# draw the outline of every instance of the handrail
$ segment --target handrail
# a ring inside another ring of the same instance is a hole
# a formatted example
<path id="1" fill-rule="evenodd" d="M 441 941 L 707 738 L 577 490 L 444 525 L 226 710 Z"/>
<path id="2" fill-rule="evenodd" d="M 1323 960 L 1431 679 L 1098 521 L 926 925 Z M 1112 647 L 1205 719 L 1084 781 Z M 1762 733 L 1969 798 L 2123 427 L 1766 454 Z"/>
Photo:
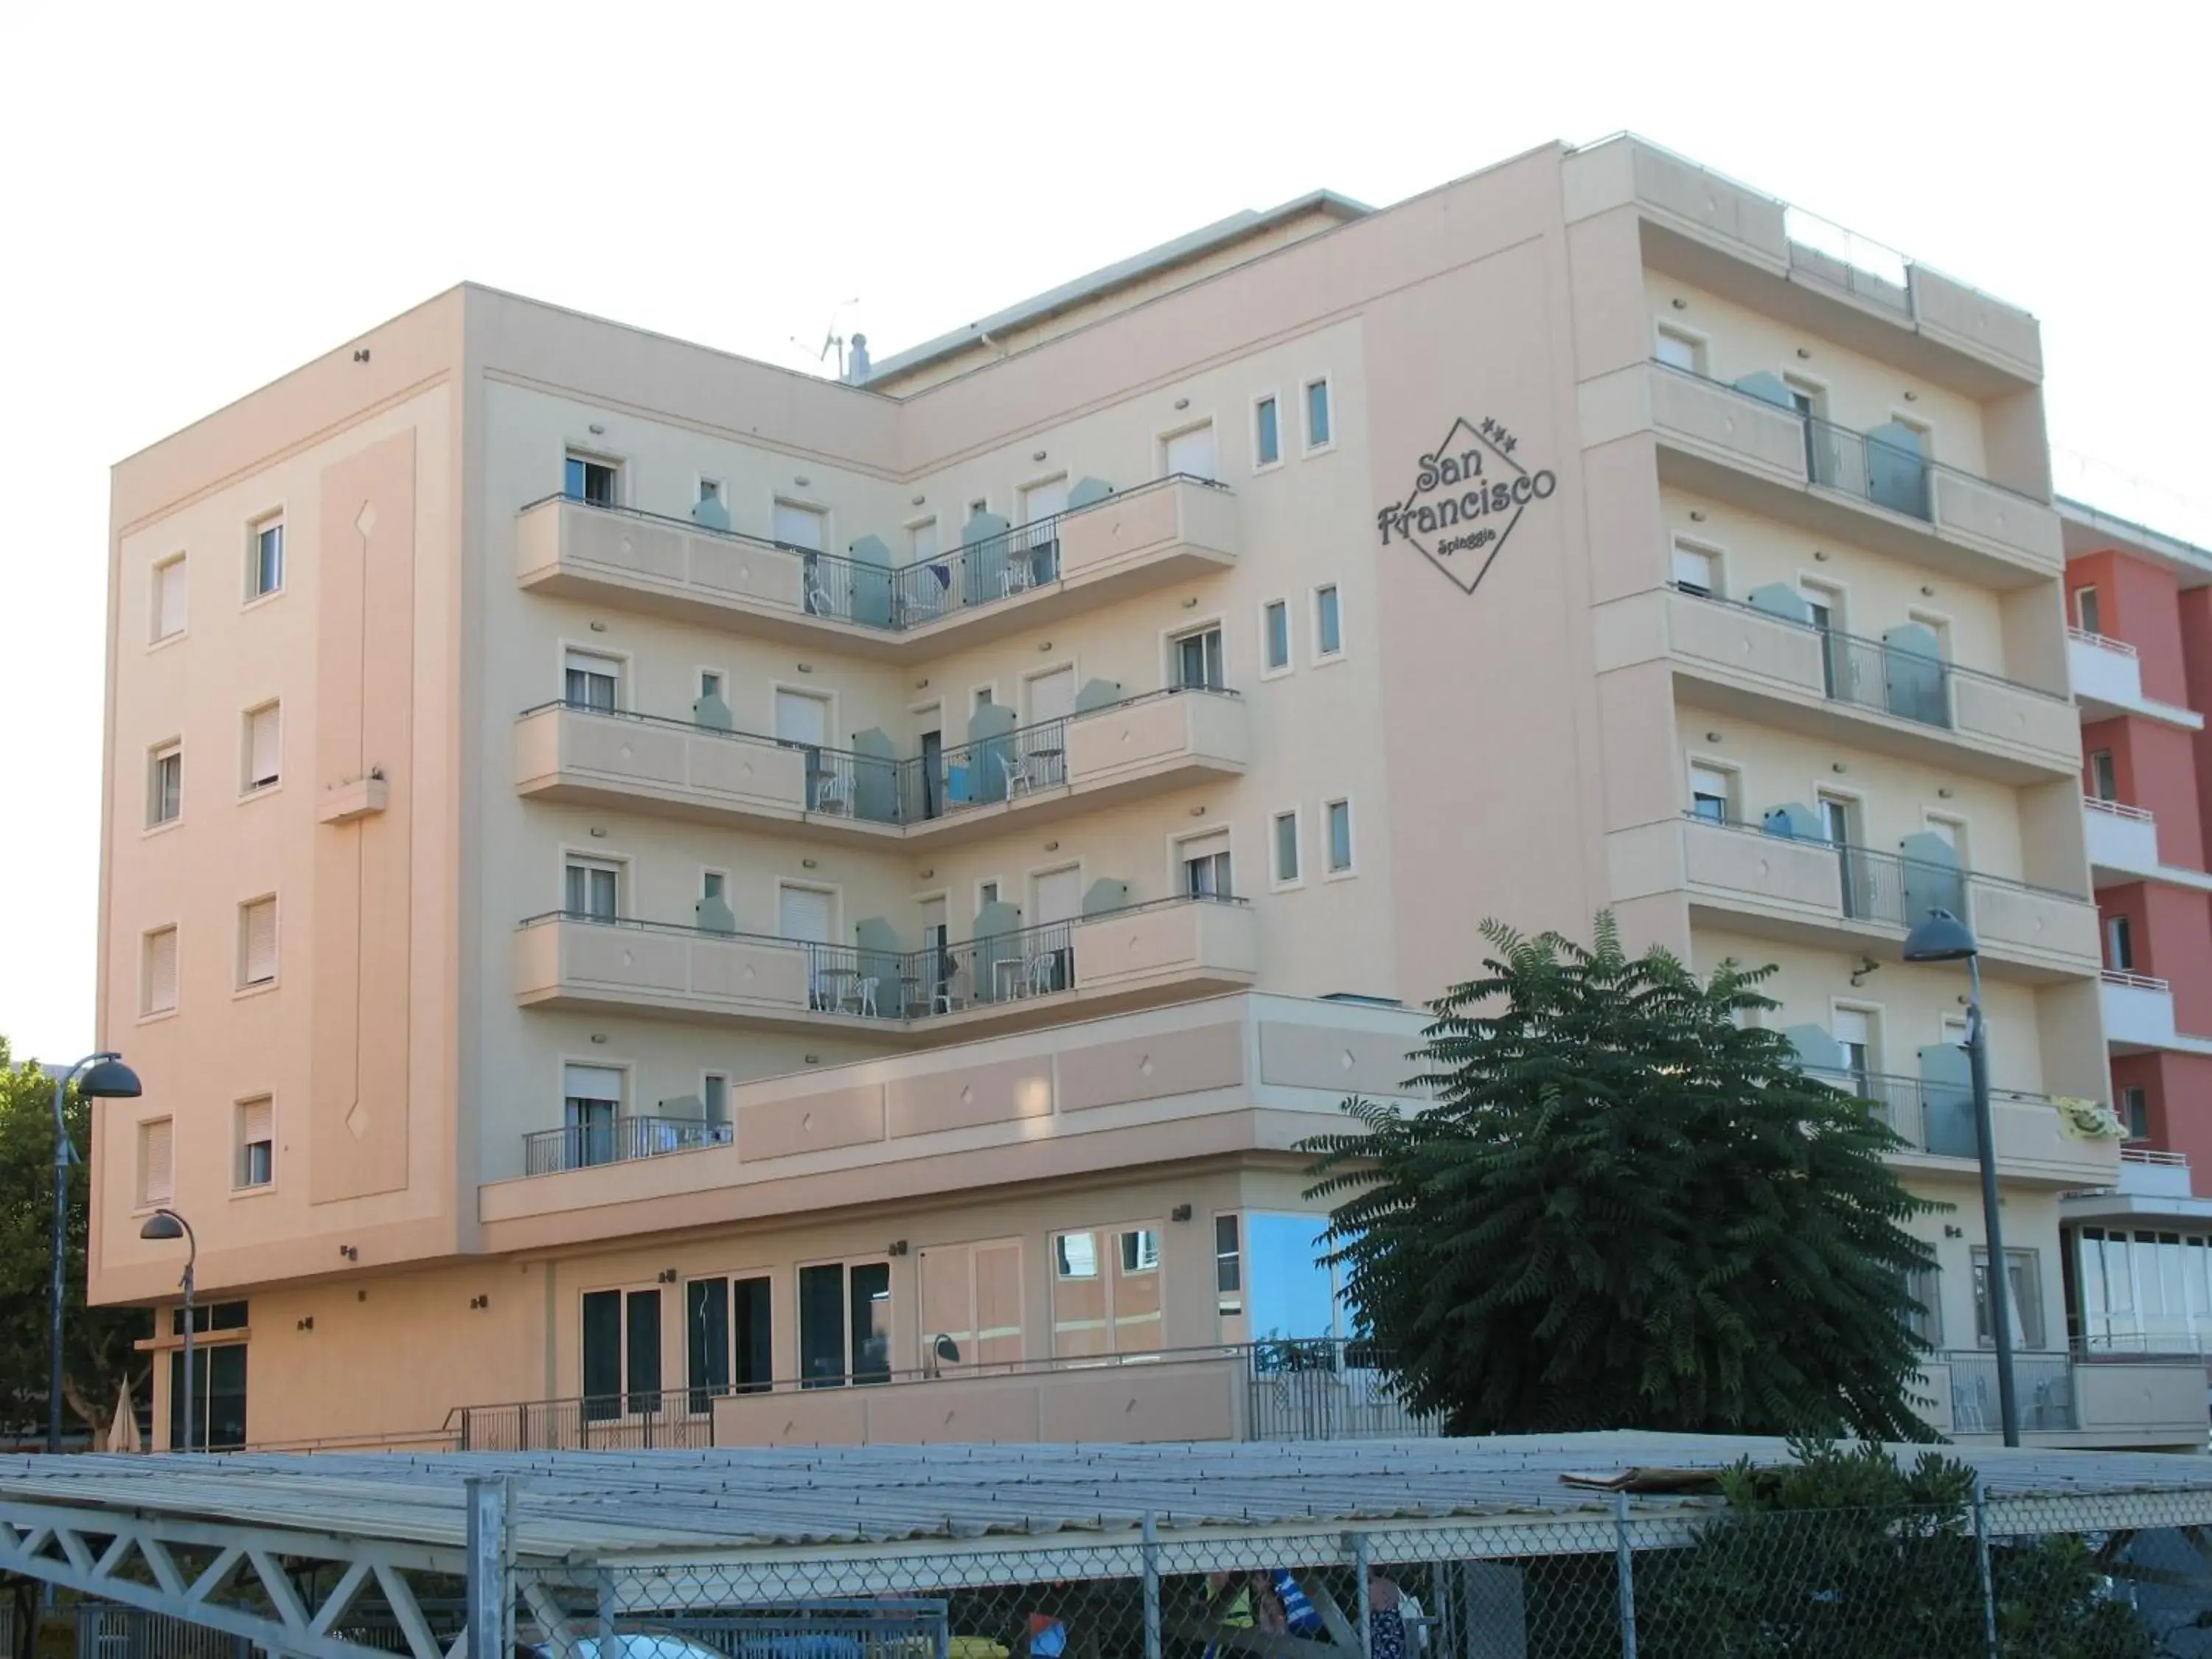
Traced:
<path id="1" fill-rule="evenodd" d="M 2170 994 L 2172 987 L 2169 981 L 2162 978 L 2107 969 L 2101 971 L 2100 977 L 2106 983 Z"/>
<path id="2" fill-rule="evenodd" d="M 1953 1092 L 1955 1085 L 1909 1074 L 1869 1072 L 1862 1073 L 1839 1068 L 1804 1066 L 1800 1068 L 1804 1075 L 1847 1092 L 1860 1093 L 1863 1086 L 1920 1092 L 1933 1091 L 1947 1094 Z M 2027 1091 L 1992 1088 L 1991 1098 L 2033 1105 L 2054 1105 L 2052 1096 Z"/>
<path id="3" fill-rule="evenodd" d="M 2151 810 L 2116 801 L 2085 795 L 2083 800 L 2084 809 L 2129 820 L 2147 823 L 2154 822 L 2154 814 Z"/>
<path id="4" fill-rule="evenodd" d="M 2069 625 L 2065 631 L 2069 640 L 2130 657 L 2135 657 L 2139 654 L 2136 647 L 2127 641 Z"/>
<path id="5" fill-rule="evenodd" d="M 1965 882 L 2078 903 L 2090 902 L 2088 896 L 2035 884 L 1883 851 L 1856 843 L 1840 843 L 1823 838 L 1776 836 L 1763 824 L 1736 819 L 1717 819 L 1691 809 L 1684 809 L 1680 817 L 1690 822 L 1739 833 L 1759 836 L 1883 865 L 1922 870 L 1960 878 Z"/>
<path id="6" fill-rule="evenodd" d="M 2123 1146 L 2120 1152 L 2121 1162 L 2150 1166 L 2188 1169 L 2191 1165 L 2188 1153 L 2154 1148 Z"/>
<path id="7" fill-rule="evenodd" d="M 1670 580 L 1666 586 L 1686 598 L 1747 613 L 1764 621 L 1809 632 L 1822 638 L 1865 648 L 1908 662 L 1933 664 L 1947 676 L 1956 675 L 2039 697 L 2051 703 L 2071 706 L 2070 697 L 1942 658 L 1929 659 L 1873 638 L 1850 634 L 1767 611 L 1739 599 L 1729 598 Z"/>

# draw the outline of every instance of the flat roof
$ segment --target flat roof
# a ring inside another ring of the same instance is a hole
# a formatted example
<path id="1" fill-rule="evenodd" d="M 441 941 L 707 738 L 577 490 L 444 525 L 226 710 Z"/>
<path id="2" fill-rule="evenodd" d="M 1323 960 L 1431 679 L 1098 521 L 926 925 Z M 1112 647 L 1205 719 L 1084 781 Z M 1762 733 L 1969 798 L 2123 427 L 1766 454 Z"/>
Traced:
<path id="1" fill-rule="evenodd" d="M 1161 1529 L 1319 1528 L 1356 1522 L 1555 1517 L 1613 1508 L 1613 1492 L 1564 1477 L 1620 1478 L 1632 1470 L 1716 1470 L 1744 1457 L 1771 1465 L 1792 1461 L 1782 1440 L 1618 1432 L 1541 1437 L 1241 1443 L 966 1445 L 489 1454 L 261 1454 L 21 1455 L 0 1459 L 0 1501 L 103 1509 L 203 1523 L 297 1530 L 436 1547 L 465 1543 L 464 1477 L 518 1476 L 511 1519 L 517 1556 L 545 1559 L 739 1556 L 782 1548 L 1134 1532 L 1149 1513 Z M 1992 1498 L 2081 1498 L 2196 1492 L 2212 1517 L 2212 1458 L 2198 1455 L 1983 1448 L 1942 1449 L 1979 1469 Z M 1656 1491 L 1631 1491 L 1631 1505 L 1647 1511 L 1705 1502 Z M 1907 1462 L 1929 1448 L 1899 1447 Z"/>
<path id="2" fill-rule="evenodd" d="M 2066 550 L 2071 556 L 2091 552 L 2112 544 L 2163 562 L 2185 574 L 2212 575 L 2212 550 L 2184 538 L 2069 497 L 2056 497 Z"/>

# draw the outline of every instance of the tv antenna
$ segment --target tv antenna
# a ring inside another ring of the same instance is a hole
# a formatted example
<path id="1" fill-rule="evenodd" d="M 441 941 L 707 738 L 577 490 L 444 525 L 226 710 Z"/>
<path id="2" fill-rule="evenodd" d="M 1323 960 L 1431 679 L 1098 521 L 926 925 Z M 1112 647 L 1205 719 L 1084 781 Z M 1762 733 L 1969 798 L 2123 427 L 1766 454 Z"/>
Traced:
<path id="1" fill-rule="evenodd" d="M 811 356 L 817 363 L 826 362 L 833 349 L 836 355 L 839 380 L 846 376 L 846 337 L 837 331 L 839 319 L 846 310 L 860 303 L 857 296 L 847 300 L 836 307 L 825 329 L 825 335 L 819 347 L 811 346 L 797 336 L 790 337 L 791 343 Z"/>

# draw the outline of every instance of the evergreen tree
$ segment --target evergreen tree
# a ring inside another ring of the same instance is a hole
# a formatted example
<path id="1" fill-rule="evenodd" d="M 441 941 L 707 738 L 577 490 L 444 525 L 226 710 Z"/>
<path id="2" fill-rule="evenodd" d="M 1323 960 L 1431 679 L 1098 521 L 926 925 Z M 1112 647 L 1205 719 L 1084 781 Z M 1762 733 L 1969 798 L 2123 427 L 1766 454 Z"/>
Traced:
<path id="1" fill-rule="evenodd" d="M 1911 1330 L 1908 1275 L 1934 1257 L 1902 1224 L 1929 1206 L 1907 1194 L 1883 1156 L 1900 1143 L 1860 1099 L 1804 1077 L 1784 1036 L 1741 1018 L 1778 1006 L 1758 988 L 1774 971 L 1723 963 L 1704 982 L 1664 950 L 1627 957 L 1611 915 L 1598 917 L 1594 950 L 1552 933 L 1527 939 L 1493 921 L 1482 932 L 1498 954 L 1437 1003 L 1417 1057 L 1432 1105 L 1410 1113 L 1357 1098 L 1344 1103 L 1359 1130 L 1314 1139 L 1316 1195 L 1337 1200 L 1327 1237 L 1354 1307 L 1391 1361 L 1406 1399 L 1462 1434 L 1638 1428 L 1692 1432 L 1931 1438 L 1910 1396 L 1924 1345 Z"/>

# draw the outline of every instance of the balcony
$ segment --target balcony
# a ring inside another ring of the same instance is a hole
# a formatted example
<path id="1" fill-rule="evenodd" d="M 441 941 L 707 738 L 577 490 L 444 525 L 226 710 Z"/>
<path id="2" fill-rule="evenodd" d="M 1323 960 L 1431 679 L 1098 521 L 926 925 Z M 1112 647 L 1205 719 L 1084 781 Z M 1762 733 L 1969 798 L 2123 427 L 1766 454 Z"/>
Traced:
<path id="1" fill-rule="evenodd" d="M 2101 974 L 2103 1023 L 2108 1048 L 2115 1055 L 2160 1051 L 2212 1054 L 2212 1038 L 2180 1034 L 2177 1030 L 2172 989 L 2167 980 L 2125 971 L 2106 970 Z"/>
<path id="2" fill-rule="evenodd" d="M 1413 1413 L 1389 1391 L 1387 1373 L 1371 1345 L 1332 1339 L 1303 1339 L 1215 1347 L 982 1364 L 951 1361 L 921 1369 L 457 1408 L 447 1423 L 454 1449 L 470 1451 L 944 1443 L 1054 1443 L 1403 1438 L 1436 1435 L 1437 1423 Z"/>
<path id="3" fill-rule="evenodd" d="M 2186 1153 L 2142 1146 L 2127 1146 L 2121 1149 L 2119 1176 L 2115 1190 L 2123 1197 L 2156 1200 L 2188 1199 L 2192 1194 L 2190 1159 Z"/>
<path id="4" fill-rule="evenodd" d="M 1615 832 L 1607 839 L 1616 902 L 1667 890 L 1686 891 L 1693 919 L 1715 927 L 1895 958 L 1911 922 L 1931 908 L 1945 908 L 1967 919 L 1981 942 L 1983 969 L 1993 975 L 2037 984 L 2096 973 L 2100 958 L 2097 910 L 2086 898 L 2004 878 L 1753 825 L 1686 814 L 1679 821 Z"/>
<path id="5" fill-rule="evenodd" d="M 525 506 L 516 518 L 517 579 L 530 590 L 599 601 L 787 642 L 832 645 L 855 656 L 902 664 L 928 659 L 1079 611 L 1234 567 L 1238 541 L 1235 498 L 1218 483 L 1176 474 L 1024 526 L 988 535 L 921 562 L 900 566 L 795 547 L 655 514 L 555 495 Z"/>
<path id="6" fill-rule="evenodd" d="M 2149 811 L 2114 801 L 2084 797 L 2085 841 L 2094 878 L 2100 885 L 2155 874 L 2160 867 L 2155 820 Z"/>
<path id="7" fill-rule="evenodd" d="M 1172 688 L 1103 704 L 1060 720 L 1014 727 L 1008 710 L 1004 731 L 945 750 L 933 761 L 895 757 L 881 732 L 870 733 L 871 753 L 818 748 L 658 716 L 556 702 L 526 711 L 516 725 L 516 789 L 523 795 L 548 800 L 607 805 L 700 822 L 805 823 L 811 833 L 856 842 L 910 842 L 951 844 L 1002 831 L 1009 817 L 1036 823 L 1243 773 L 1249 757 L 1249 718 L 1243 698 L 1219 688 Z"/>
<path id="8" fill-rule="evenodd" d="M 2067 698 L 1936 657 L 1896 640 L 1878 641 L 1820 629 L 1800 616 L 1674 586 L 1614 602 L 1599 612 L 1600 671 L 1663 655 L 1670 659 L 1684 702 L 1793 731 L 2019 786 L 2077 773 L 2080 763 L 2078 715 Z M 1796 597 L 1773 595 L 1776 607 Z"/>
<path id="9" fill-rule="evenodd" d="M 1753 392 L 1656 362 L 1593 383 L 1597 431 L 1585 430 L 1585 441 L 1645 428 L 1656 435 L 1662 479 L 1820 534 L 1832 535 L 1982 586 L 2014 589 L 2057 576 L 2064 565 L 2059 518 L 2050 505 L 1887 441 L 1809 416 Z"/>
<path id="10" fill-rule="evenodd" d="M 2121 1449 L 2133 1447 L 2203 1449 L 2206 1440 L 2206 1372 L 2202 1359 L 2178 1355 L 2078 1359 L 2063 1352 L 2025 1352 L 2014 1355 L 2015 1387 L 2023 1437 L 2029 1444 Z M 1931 1425 L 1956 1438 L 1996 1440 L 2001 1431 L 1995 1356 L 1985 1349 L 1938 1352 L 1923 1369 L 1923 1379 L 1936 1407 L 1927 1414 Z"/>
<path id="11" fill-rule="evenodd" d="M 1906 1144 L 1894 1157 L 1904 1166 L 1953 1173 L 1979 1162 L 1971 1091 L 1957 1083 L 1899 1074 L 1855 1074 L 1814 1068 L 1808 1075 L 1867 1101 L 1875 1115 Z M 2049 1097 L 2016 1091 L 1992 1090 L 1991 1113 L 1999 1168 L 2007 1181 L 2040 1181 L 2066 1188 L 2108 1184 L 2115 1178 L 2117 1143 L 2075 1139 L 2064 1133 L 2057 1108 Z"/>
<path id="12" fill-rule="evenodd" d="M 2194 710 L 2147 697 L 2143 691 L 2139 656 L 2133 646 L 2118 639 L 2068 628 L 2069 676 L 2084 720 L 2093 720 L 2126 716 L 2147 718 L 2192 731 L 2203 730 L 2203 717 Z"/>
<path id="13" fill-rule="evenodd" d="M 822 944 L 636 920 L 557 912 L 525 921 L 515 936 L 516 1000 L 523 1006 L 636 1012 L 793 1030 L 841 1029 L 897 1042 L 932 1042 L 1132 1007 L 1189 1000 L 1249 986 L 1257 973 L 1256 927 L 1249 905 L 1239 900 L 1190 895 L 1127 906 L 1069 921 L 998 933 L 934 951 Z"/>

